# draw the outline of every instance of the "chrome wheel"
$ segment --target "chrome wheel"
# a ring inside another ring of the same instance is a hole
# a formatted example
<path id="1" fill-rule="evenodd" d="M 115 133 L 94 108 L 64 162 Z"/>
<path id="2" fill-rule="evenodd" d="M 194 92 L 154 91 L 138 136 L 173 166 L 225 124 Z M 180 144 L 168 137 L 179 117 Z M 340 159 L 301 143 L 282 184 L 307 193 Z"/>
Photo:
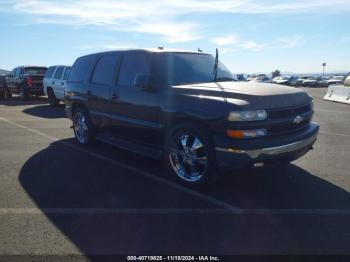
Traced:
<path id="1" fill-rule="evenodd" d="M 85 116 L 82 112 L 77 112 L 74 117 L 74 132 L 76 137 L 80 143 L 85 144 L 87 143 L 88 139 L 88 129 L 87 120 Z"/>
<path id="2" fill-rule="evenodd" d="M 173 143 L 170 149 L 169 153 L 169 157 L 171 165 L 176 174 L 182 179 L 188 182 L 197 182 L 203 177 L 206 172 L 208 168 L 208 157 L 207 152 L 204 145 L 198 136 L 190 134 L 183 134 L 176 139 Z"/>

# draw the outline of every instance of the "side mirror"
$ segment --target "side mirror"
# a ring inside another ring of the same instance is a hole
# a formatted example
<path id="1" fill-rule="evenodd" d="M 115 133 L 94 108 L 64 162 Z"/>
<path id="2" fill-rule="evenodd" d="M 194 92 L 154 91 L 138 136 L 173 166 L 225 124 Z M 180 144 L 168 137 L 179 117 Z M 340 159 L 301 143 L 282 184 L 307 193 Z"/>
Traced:
<path id="1" fill-rule="evenodd" d="M 154 90 L 154 86 L 152 82 L 152 80 L 150 76 L 145 74 L 139 74 L 141 75 L 137 75 L 134 80 L 134 86 L 142 90 L 148 91 L 152 91 Z"/>

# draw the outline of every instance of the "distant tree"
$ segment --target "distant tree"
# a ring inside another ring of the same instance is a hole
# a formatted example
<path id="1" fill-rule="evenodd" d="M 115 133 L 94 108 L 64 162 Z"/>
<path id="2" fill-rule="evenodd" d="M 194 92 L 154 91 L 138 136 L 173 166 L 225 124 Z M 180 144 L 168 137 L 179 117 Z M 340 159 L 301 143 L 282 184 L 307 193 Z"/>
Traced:
<path id="1" fill-rule="evenodd" d="M 274 78 L 280 76 L 281 76 L 281 72 L 277 69 L 276 70 L 272 72 L 272 78 Z"/>

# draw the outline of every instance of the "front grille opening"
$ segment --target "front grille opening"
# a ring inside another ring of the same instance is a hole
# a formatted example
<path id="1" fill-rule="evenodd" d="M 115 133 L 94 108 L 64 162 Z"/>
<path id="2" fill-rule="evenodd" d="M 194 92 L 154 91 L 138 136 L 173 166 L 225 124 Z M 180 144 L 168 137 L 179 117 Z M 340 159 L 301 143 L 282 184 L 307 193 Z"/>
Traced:
<path id="1" fill-rule="evenodd" d="M 306 113 L 311 111 L 311 105 L 309 104 L 310 105 L 306 105 L 299 107 L 287 109 L 283 109 L 277 110 L 269 111 L 268 116 L 269 114 L 269 119 L 276 119 L 289 117 L 300 114 Z"/>
<path id="2" fill-rule="evenodd" d="M 306 127 L 310 122 L 310 119 L 306 119 L 301 122 L 301 123 L 298 124 L 294 123 L 286 123 L 278 125 L 270 126 L 268 129 L 268 133 L 272 135 L 277 134 L 296 131 Z"/>

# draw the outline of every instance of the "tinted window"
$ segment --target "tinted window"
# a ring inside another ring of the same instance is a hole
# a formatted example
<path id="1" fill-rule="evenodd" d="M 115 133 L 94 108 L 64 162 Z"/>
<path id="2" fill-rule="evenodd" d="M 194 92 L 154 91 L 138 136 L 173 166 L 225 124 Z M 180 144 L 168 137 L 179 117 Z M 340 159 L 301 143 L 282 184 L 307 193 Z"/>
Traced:
<path id="1" fill-rule="evenodd" d="M 105 55 L 107 56 L 102 56 L 97 63 L 95 67 L 91 82 L 97 84 L 108 85 L 112 84 L 115 77 L 117 59 L 117 55 Z"/>
<path id="2" fill-rule="evenodd" d="M 45 75 L 47 68 L 45 67 L 27 67 L 25 68 L 24 69 L 24 74 L 33 75 Z"/>
<path id="3" fill-rule="evenodd" d="M 71 82 L 83 82 L 88 74 L 92 64 L 94 61 L 95 57 L 93 56 L 87 56 L 79 58 L 78 58 L 74 64 L 69 75 L 68 81 Z"/>
<path id="4" fill-rule="evenodd" d="M 155 55 L 153 66 L 154 73 L 157 83 L 161 85 L 174 85 L 207 82 L 214 82 L 214 73 L 215 59 L 213 56 L 205 54 L 179 53 L 161 53 Z M 222 81 L 233 80 L 233 75 L 223 64 L 219 62 L 217 73 L 217 77 L 218 81 Z"/>
<path id="5" fill-rule="evenodd" d="M 15 71 L 15 77 L 19 77 L 21 69 L 19 68 L 18 67 Z"/>
<path id="6" fill-rule="evenodd" d="M 47 72 L 46 70 L 45 78 L 52 78 L 52 76 L 54 72 L 56 67 L 51 67 L 49 68 L 48 68 Z"/>
<path id="7" fill-rule="evenodd" d="M 66 68 L 63 79 L 66 80 L 68 79 L 71 69 L 71 67 L 66 67 Z"/>
<path id="8" fill-rule="evenodd" d="M 147 54 L 143 53 L 134 53 L 130 54 L 126 54 L 123 60 L 119 74 L 118 85 L 127 86 L 133 86 L 135 77 L 140 74 L 145 74 L 150 75 L 150 69 L 147 57 L 148 57 Z"/>
<path id="9" fill-rule="evenodd" d="M 55 73 L 54 78 L 55 79 L 61 79 L 63 74 L 64 67 L 58 67 Z"/>

